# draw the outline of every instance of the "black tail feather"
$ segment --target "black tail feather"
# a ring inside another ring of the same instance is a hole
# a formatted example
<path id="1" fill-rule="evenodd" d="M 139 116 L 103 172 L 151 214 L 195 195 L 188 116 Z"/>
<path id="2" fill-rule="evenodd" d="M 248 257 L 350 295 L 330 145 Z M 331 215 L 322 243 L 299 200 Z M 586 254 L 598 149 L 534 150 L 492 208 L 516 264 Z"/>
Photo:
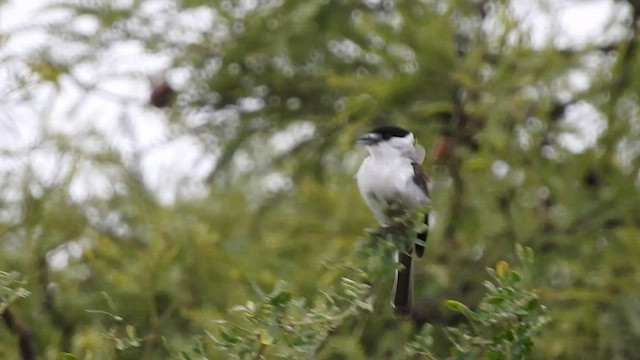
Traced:
<path id="1" fill-rule="evenodd" d="M 417 237 L 423 244 L 426 244 L 426 240 L 427 242 L 429 227 L 428 229 L 429 223 L 429 214 L 425 212 L 424 219 L 424 224 L 428 227 L 424 231 L 418 234 Z M 416 254 L 419 258 L 423 256 L 425 249 L 424 245 L 415 244 L 415 248 Z"/>
<path id="2" fill-rule="evenodd" d="M 413 280 L 412 257 L 411 253 L 401 252 L 399 255 L 399 262 L 403 267 L 397 270 L 396 271 L 393 298 L 392 303 L 395 315 L 401 317 L 406 317 L 411 316 L 413 299 Z"/>

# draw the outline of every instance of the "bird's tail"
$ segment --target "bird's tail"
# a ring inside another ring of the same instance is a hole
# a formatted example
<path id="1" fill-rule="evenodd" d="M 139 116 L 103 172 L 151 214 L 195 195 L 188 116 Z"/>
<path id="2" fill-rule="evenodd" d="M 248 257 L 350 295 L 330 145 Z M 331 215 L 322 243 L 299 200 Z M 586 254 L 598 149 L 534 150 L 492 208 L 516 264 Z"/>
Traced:
<path id="1" fill-rule="evenodd" d="M 413 299 L 413 280 L 412 257 L 412 253 L 400 252 L 397 254 L 398 262 L 403 266 L 396 271 L 393 296 L 392 301 L 392 305 L 394 308 L 395 315 L 399 317 L 406 317 L 411 316 Z"/>
<path id="2" fill-rule="evenodd" d="M 430 213 L 426 212 L 423 219 L 423 223 L 426 225 L 426 229 L 418 234 L 417 237 L 420 241 L 421 242 L 415 244 L 415 249 L 417 257 L 420 258 L 423 256 L 425 249 L 426 242 L 428 237 L 429 225 L 429 214 Z"/>

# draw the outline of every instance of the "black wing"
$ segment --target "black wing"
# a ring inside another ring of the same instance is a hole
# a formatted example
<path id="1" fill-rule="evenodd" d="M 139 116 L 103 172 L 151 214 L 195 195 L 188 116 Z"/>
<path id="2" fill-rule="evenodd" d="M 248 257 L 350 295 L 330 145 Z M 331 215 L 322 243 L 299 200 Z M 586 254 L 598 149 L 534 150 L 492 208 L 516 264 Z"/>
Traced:
<path id="1" fill-rule="evenodd" d="M 412 166 L 414 171 L 413 179 L 414 183 L 420 187 L 427 197 L 429 196 L 428 185 L 429 179 L 427 175 L 420 164 L 416 162 L 412 162 Z M 428 236 L 428 220 L 429 216 L 428 211 L 425 213 L 423 221 L 426 226 L 427 224 L 427 229 L 417 235 L 418 238 L 423 244 L 426 243 Z M 418 257 L 422 257 L 424 253 L 424 246 L 417 244 L 415 246 L 416 253 Z"/>

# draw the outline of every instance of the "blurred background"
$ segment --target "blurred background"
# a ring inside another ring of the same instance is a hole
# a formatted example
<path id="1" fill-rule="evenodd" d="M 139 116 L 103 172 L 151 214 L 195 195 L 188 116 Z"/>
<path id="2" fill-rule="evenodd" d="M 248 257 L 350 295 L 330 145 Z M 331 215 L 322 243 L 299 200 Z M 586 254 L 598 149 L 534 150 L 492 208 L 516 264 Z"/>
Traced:
<path id="1" fill-rule="evenodd" d="M 330 341 L 325 359 L 392 359 L 393 349 L 428 321 L 439 330 L 458 321 L 441 303 L 452 298 L 474 306 L 484 292 L 485 268 L 503 259 L 515 263 L 514 244 L 533 247 L 537 261 L 530 277 L 536 292 L 550 311 L 551 322 L 535 342 L 537 359 L 640 359 L 640 203 L 639 33 L 640 2 L 633 0 L 410 0 L 178 0 L 0 1 L 0 270 L 20 272 L 31 295 L 10 304 L 11 314 L 30 335 L 41 359 L 58 359 L 64 351 L 83 359 L 168 359 L 215 325 L 211 320 L 235 316 L 226 309 L 255 297 L 251 282 L 269 290 L 281 278 L 295 295 L 312 297 L 331 281 L 321 264 L 343 258 L 356 237 L 376 223 L 358 196 L 353 176 L 366 153 L 354 146 L 354 137 L 378 124 L 391 123 L 410 129 L 428 151 L 424 167 L 431 174 L 434 221 L 425 257 L 417 264 L 416 310 L 411 322 L 396 321 L 391 315 L 385 286 L 374 313 L 356 321 Z M 135 328 L 143 344 L 120 351 L 112 333 L 114 320 L 95 311 L 115 313 Z M 16 332 L 5 319 L 0 331 L 0 359 L 19 359 Z"/>

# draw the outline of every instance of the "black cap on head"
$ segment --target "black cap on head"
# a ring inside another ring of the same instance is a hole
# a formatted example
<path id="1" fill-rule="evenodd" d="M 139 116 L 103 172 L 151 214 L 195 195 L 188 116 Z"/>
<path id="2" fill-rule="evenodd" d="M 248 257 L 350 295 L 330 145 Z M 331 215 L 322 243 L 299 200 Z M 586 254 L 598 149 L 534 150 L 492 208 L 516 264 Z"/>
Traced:
<path id="1" fill-rule="evenodd" d="M 361 145 L 365 145 L 369 146 L 374 145 L 382 141 L 385 141 L 395 137 L 400 138 L 404 137 L 410 134 L 410 132 L 402 128 L 395 126 L 380 126 L 361 136 L 357 140 Z"/>
<path id="2" fill-rule="evenodd" d="M 369 133 L 378 134 L 382 140 L 387 140 L 393 137 L 404 137 L 408 135 L 409 131 L 399 127 L 395 126 L 382 126 L 374 129 Z"/>

